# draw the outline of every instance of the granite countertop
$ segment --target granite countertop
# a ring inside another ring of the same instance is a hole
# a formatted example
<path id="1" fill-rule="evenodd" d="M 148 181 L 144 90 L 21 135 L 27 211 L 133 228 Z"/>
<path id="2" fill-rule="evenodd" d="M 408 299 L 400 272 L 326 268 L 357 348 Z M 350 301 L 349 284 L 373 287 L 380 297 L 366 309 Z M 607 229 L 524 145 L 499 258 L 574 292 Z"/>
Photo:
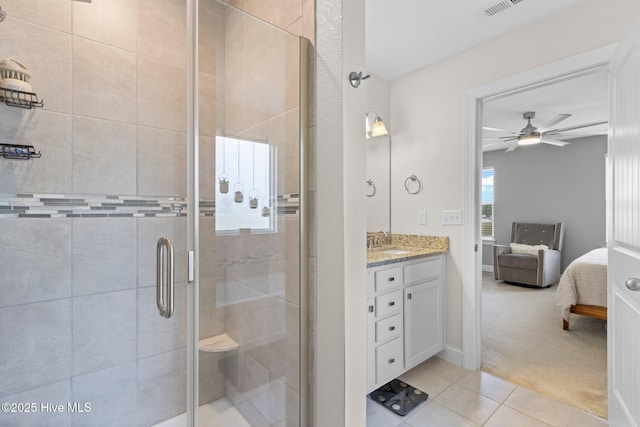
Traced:
<path id="1" fill-rule="evenodd" d="M 437 236 L 423 236 L 399 234 L 391 234 L 386 236 L 381 245 L 367 249 L 367 267 L 372 267 L 400 262 L 425 257 L 448 253 L 448 238 Z"/>
<path id="2" fill-rule="evenodd" d="M 425 257 L 437 255 L 446 253 L 447 251 L 441 248 L 425 248 L 409 246 L 387 245 L 389 246 L 382 246 L 370 249 L 367 250 L 367 267 L 372 267 L 400 262 Z M 384 253 L 386 252 L 399 252 L 397 253 Z"/>

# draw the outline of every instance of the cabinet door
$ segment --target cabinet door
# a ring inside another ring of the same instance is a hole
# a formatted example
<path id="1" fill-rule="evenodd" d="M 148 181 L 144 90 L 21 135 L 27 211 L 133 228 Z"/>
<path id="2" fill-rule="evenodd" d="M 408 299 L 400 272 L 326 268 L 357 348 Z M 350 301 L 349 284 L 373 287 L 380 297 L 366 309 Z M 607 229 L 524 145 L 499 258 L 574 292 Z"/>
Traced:
<path id="1" fill-rule="evenodd" d="M 408 287 L 404 289 L 404 308 L 405 336 L 404 345 L 405 369 L 409 369 L 444 349 L 443 285 L 441 277 L 423 283 Z"/>

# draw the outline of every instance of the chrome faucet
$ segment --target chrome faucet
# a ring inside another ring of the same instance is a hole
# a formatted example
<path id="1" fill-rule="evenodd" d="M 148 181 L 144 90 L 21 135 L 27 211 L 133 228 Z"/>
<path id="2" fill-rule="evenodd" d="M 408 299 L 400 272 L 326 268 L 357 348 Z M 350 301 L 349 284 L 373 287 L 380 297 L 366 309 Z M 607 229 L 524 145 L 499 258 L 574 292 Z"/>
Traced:
<path id="1" fill-rule="evenodd" d="M 380 235 L 381 233 L 385 239 L 387 237 L 387 233 L 384 231 L 380 231 L 375 235 L 373 243 L 375 245 L 373 246 L 378 246 L 380 243 L 380 239 L 379 241 Z"/>

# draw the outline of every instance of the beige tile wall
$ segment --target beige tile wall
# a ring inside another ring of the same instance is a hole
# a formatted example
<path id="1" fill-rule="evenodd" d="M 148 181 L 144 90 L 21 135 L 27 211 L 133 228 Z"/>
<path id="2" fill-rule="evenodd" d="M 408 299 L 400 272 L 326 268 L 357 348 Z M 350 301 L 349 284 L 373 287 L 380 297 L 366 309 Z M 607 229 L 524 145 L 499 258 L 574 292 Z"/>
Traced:
<path id="1" fill-rule="evenodd" d="M 314 0 L 227 0 L 230 5 L 268 22 L 277 27 L 288 31 L 295 35 L 302 36 L 314 43 L 315 33 Z"/>
<path id="2" fill-rule="evenodd" d="M 151 425 L 185 411 L 186 261 L 186 217 L 170 218 L 98 218 L 0 219 L 3 230 L 1 259 L 17 260 L 3 270 L 2 276 L 13 285 L 1 292 L 0 323 L 20 325 L 13 331 L 0 332 L 2 342 L 14 341 L 20 333 L 20 347 L 0 346 L 0 358 L 6 362 L 2 372 L 8 379 L 0 390 L 2 400 L 20 397 L 30 401 L 50 401 L 66 389 L 67 401 L 91 401 L 97 410 L 76 423 L 90 425 Z M 186 2 L 182 0 L 94 0 L 90 3 L 61 0 L 1 0 L 7 17 L 0 25 L 0 58 L 15 58 L 30 68 L 32 88 L 44 102 L 44 108 L 29 111 L 0 105 L 0 142 L 33 145 L 42 152 L 42 158 L 26 161 L 0 159 L 0 194 L 49 193 L 72 195 L 186 196 Z M 170 320 L 159 317 L 155 305 L 155 247 L 158 236 L 167 234 L 176 244 L 176 312 Z M 224 394 L 223 363 L 218 355 L 201 355 L 201 402 L 214 400 Z M 225 90 L 215 74 L 203 75 L 202 108 L 208 116 L 225 115 L 216 100 Z M 222 333 L 224 314 L 215 310 L 202 314 L 203 329 L 209 333 Z M 32 417 L 27 423 L 38 426 L 51 422 L 46 413 Z M 202 130 L 211 136 L 216 132 L 214 116 Z M 202 298 L 211 298 L 211 286 L 204 280 Z M 203 143 L 208 154 L 213 152 L 212 140 Z M 72 425 L 70 415 L 55 425 Z M 203 239 L 213 255 L 213 240 Z M 215 14 L 201 17 L 215 24 Z M 201 180 L 210 181 L 212 176 L 204 174 Z"/>
<path id="3" fill-rule="evenodd" d="M 18 59 L 30 69 L 32 87 L 45 104 L 42 109 L 27 112 L 4 107 L 0 109 L 0 141 L 31 144 L 43 153 L 42 159 L 27 169 L 24 165 L 4 162 L 0 170 L 0 177 L 5 179 L 7 192 L 43 192 L 117 194 L 186 195 L 186 159 L 175 152 L 186 152 L 185 2 L 180 0 L 121 0 L 113 1 L 97 0 L 90 4 L 70 2 L 66 0 L 8 0 L 2 5 L 8 16 L 0 28 L 1 39 L 0 56 Z M 146 167 L 150 155 L 164 168 Z M 207 94 L 216 89 L 214 83 L 204 86 Z M 142 168 L 137 177 L 131 177 L 136 165 Z M 125 173 L 111 174 L 116 165 Z M 167 181 L 178 182 L 170 187 L 165 186 Z M 155 186 L 158 176 L 164 181 Z"/>

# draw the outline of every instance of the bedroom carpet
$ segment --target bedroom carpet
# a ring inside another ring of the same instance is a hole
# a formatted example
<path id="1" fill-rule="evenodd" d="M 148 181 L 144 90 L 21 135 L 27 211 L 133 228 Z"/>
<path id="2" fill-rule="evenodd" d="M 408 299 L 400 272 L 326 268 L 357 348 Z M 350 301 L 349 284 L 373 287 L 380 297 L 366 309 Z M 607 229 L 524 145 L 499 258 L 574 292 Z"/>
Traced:
<path id="1" fill-rule="evenodd" d="M 535 289 L 510 285 L 493 279 L 492 274 L 484 273 L 482 298 L 483 326 L 482 370 L 507 380 L 563 401 L 604 418 L 607 416 L 607 374 L 605 321 L 572 314 L 569 331 L 563 331 L 560 312 L 556 305 L 556 285 L 546 289 Z"/>

